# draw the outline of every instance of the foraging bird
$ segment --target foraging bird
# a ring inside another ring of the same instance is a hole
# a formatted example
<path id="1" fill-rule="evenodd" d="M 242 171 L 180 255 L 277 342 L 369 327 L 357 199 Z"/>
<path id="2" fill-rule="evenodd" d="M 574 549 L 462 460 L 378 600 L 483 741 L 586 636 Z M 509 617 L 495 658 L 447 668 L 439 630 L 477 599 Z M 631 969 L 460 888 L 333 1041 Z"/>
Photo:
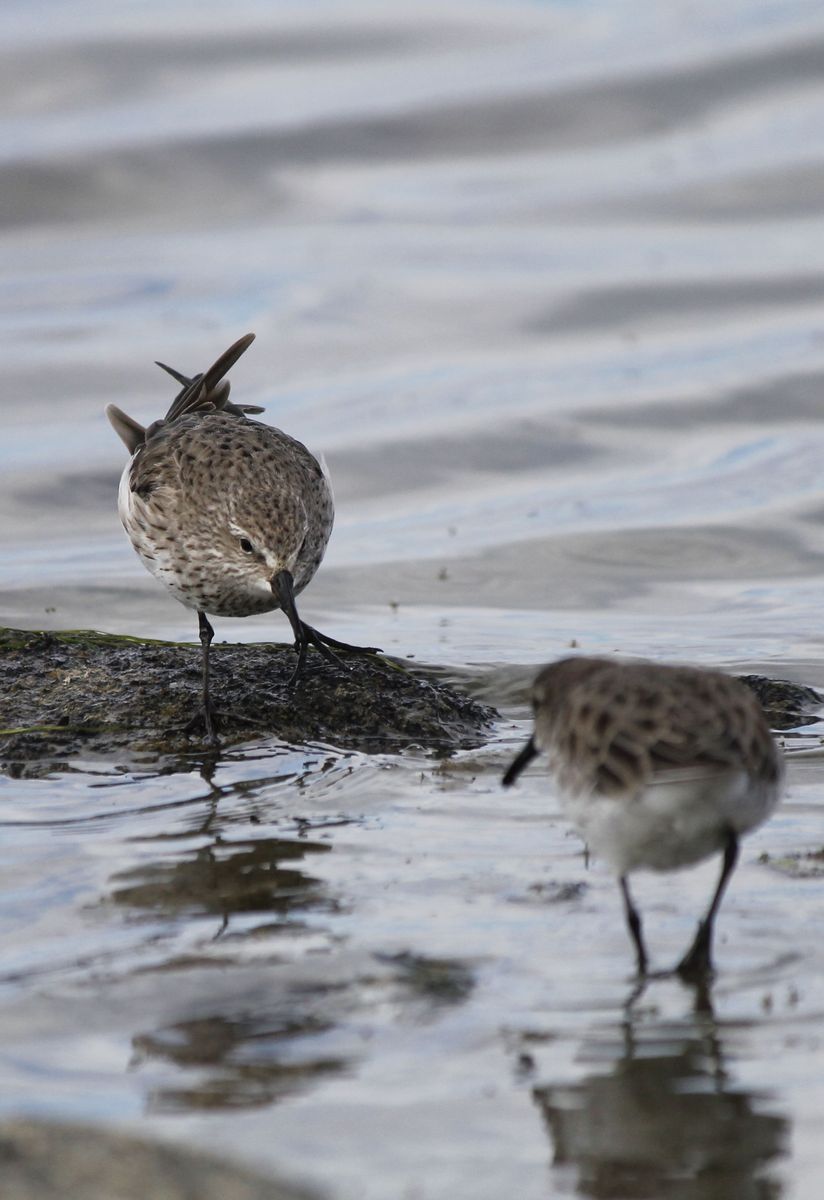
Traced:
<path id="1" fill-rule="evenodd" d="M 331 486 L 322 466 L 304 445 L 277 429 L 249 418 L 263 409 L 230 403 L 226 374 L 255 338 L 251 332 L 233 344 L 207 371 L 189 378 L 158 362 L 182 386 L 165 417 L 144 428 L 111 403 L 105 413 L 132 456 L 120 481 L 118 504 L 120 518 L 136 552 L 146 566 L 182 604 L 197 611 L 202 652 L 202 707 L 187 727 L 190 731 L 202 719 L 209 742 L 216 743 L 217 714 L 210 697 L 209 650 L 214 631 L 205 614 L 240 617 L 281 608 L 291 622 L 298 658 L 292 681 L 302 672 L 310 643 L 328 658 L 336 658 L 331 648 L 376 654 L 375 648 L 349 646 L 317 631 L 299 618 L 294 599 L 312 579 L 321 561 L 332 529 L 334 510 Z"/>
<path id="2" fill-rule="evenodd" d="M 697 979 L 709 973 L 714 919 L 737 859 L 739 836 L 762 824 L 778 803 L 783 772 L 782 758 L 755 694 L 741 682 L 718 671 L 641 662 L 623 663 L 595 657 L 569 657 L 542 668 L 533 684 L 534 733 L 502 777 L 508 787 L 540 750 L 548 753 L 552 773 L 567 810 L 588 845 L 618 872 L 628 927 L 635 945 L 639 975 L 645 975 L 648 960 L 639 915 L 629 891 L 628 874 L 639 868 L 666 871 L 693 864 L 720 850 L 723 854 L 722 871 L 711 902 L 691 946 L 675 969 L 684 978 Z"/>

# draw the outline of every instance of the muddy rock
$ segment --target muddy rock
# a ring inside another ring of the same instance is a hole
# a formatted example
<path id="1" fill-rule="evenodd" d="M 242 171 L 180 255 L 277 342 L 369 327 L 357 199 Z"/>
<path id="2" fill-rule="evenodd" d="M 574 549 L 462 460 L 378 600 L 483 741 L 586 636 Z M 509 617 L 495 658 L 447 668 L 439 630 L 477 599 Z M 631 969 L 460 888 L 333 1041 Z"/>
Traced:
<path id="1" fill-rule="evenodd" d="M 820 711 L 824 702 L 824 697 L 813 688 L 786 680 L 751 674 L 737 677 L 755 693 L 762 705 L 772 730 L 786 731 L 802 727 L 820 719 Z"/>
<path id="2" fill-rule="evenodd" d="M 201 732 L 183 732 L 199 703 L 201 657 L 200 646 L 137 640 L 85 631 L 53 633 L 0 629 L 0 764 L 9 774 L 26 774 L 48 761 L 52 768 L 79 755 L 129 761 L 142 755 L 176 755 L 202 747 Z M 377 655 L 347 655 L 338 663 L 326 661 L 310 650 L 305 676 L 296 684 L 289 684 L 296 660 L 291 645 L 214 644 L 212 648 L 212 698 L 221 714 L 219 735 L 224 746 L 268 736 L 295 745 L 316 741 L 365 752 L 399 751 L 412 745 L 445 752 L 482 744 L 496 712 L 446 684 L 425 677 L 425 668 L 412 671 L 401 661 Z"/>

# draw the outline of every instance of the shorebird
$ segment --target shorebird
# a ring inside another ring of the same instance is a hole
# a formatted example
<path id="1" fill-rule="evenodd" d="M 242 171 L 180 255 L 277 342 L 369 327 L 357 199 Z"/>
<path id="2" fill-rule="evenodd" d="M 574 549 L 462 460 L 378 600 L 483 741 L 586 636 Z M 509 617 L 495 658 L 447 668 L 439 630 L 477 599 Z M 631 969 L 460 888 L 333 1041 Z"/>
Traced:
<path id="1" fill-rule="evenodd" d="M 377 654 L 376 648 L 352 646 L 321 633 L 299 619 L 294 599 L 312 579 L 323 557 L 335 517 L 332 490 L 324 468 L 302 443 L 273 427 L 249 418 L 263 409 L 230 403 L 226 374 L 255 339 L 251 332 L 237 341 L 205 372 L 189 378 L 162 363 L 157 364 L 182 385 L 165 417 L 144 428 L 112 403 L 105 408 L 109 421 L 131 454 L 120 481 L 118 513 L 134 548 L 149 571 L 185 606 L 197 611 L 202 655 L 202 703 L 187 731 L 202 721 L 208 741 L 216 743 L 217 714 L 210 697 L 209 648 L 215 633 L 206 615 L 242 617 L 281 608 L 292 626 L 298 658 L 290 683 L 302 673 L 310 643 L 326 658 L 336 659 L 333 649 Z"/>
<path id="2" fill-rule="evenodd" d="M 533 684 L 534 733 L 504 774 L 503 784 L 508 787 L 539 752 L 546 751 L 564 806 L 589 847 L 617 871 L 629 930 L 635 946 L 639 976 L 646 974 L 648 961 L 640 917 L 629 891 L 628 875 L 639 867 L 665 872 L 692 864 L 720 851 L 723 857 L 721 874 L 707 912 L 699 924 L 693 943 L 675 969 L 686 980 L 705 978 L 710 971 L 713 923 L 738 855 L 739 837 L 764 822 L 779 801 L 784 764 L 756 696 L 740 681 L 717 671 L 640 661 L 624 663 L 596 657 L 569 657 L 542 668 Z"/>

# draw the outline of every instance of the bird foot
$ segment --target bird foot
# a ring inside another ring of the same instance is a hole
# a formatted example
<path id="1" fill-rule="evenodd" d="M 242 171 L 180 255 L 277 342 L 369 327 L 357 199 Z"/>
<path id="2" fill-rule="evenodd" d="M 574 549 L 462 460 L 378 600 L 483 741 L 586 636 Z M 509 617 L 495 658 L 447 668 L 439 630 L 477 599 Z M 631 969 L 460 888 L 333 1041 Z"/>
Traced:
<path id="1" fill-rule="evenodd" d="M 182 727 L 181 731 L 184 735 L 189 736 L 202 731 L 204 735 L 204 742 L 213 747 L 218 747 L 220 743 L 217 734 L 217 729 L 222 716 L 218 711 L 210 705 L 200 707 L 186 724 Z"/>
<path id="2" fill-rule="evenodd" d="M 233 713 L 227 713 L 210 705 L 206 708 L 201 707 L 182 728 L 181 732 L 188 736 L 203 731 L 205 743 L 213 747 L 220 747 L 220 741 L 217 735 L 217 730 L 222 726 L 229 726 L 233 724 L 241 724 L 257 730 L 262 729 L 262 725 L 248 717 Z"/>
<path id="3" fill-rule="evenodd" d="M 359 646 L 341 641 L 323 633 L 302 622 L 302 627 L 307 643 L 313 645 L 326 657 L 331 661 L 341 662 L 340 658 L 335 654 L 332 648 L 349 654 L 368 655 L 377 655 L 382 653 L 381 648 Z"/>
<path id="4" fill-rule="evenodd" d="M 347 654 L 370 655 L 377 655 L 382 652 L 380 648 L 356 646 L 331 637 L 300 621 L 300 635 L 293 644 L 298 654 L 298 662 L 288 681 L 288 685 L 292 686 L 304 675 L 308 645 L 314 646 L 325 660 L 344 666 L 342 659 L 334 651 L 341 651 Z"/>
<path id="5" fill-rule="evenodd" d="M 710 953 L 710 941 L 711 931 L 703 922 L 699 927 L 693 944 L 675 968 L 675 972 L 684 982 L 695 983 L 707 979 L 712 973 L 712 969 Z"/>

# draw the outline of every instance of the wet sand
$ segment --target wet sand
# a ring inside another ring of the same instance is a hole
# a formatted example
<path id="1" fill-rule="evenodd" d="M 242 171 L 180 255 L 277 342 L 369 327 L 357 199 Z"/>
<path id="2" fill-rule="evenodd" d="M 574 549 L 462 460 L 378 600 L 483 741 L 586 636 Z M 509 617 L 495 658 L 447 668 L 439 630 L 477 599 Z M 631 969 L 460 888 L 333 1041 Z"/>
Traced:
<path id="1" fill-rule="evenodd" d="M 155 358 L 192 373 L 249 328 L 258 341 L 233 372 L 233 393 L 328 459 L 338 514 L 326 561 L 301 600 L 304 618 L 344 641 L 381 646 L 501 711 L 483 746 L 439 758 L 415 743 L 373 754 L 327 741 L 249 740 L 215 759 L 195 746 L 174 771 L 149 753 L 129 765 L 80 759 L 44 778 L 0 778 L 0 1113 L 205 1151 L 259 1179 L 286 1178 L 337 1200 L 668 1196 L 818 1199 L 824 1162 L 820 1139 L 824 975 L 820 940 L 822 724 L 782 732 L 790 761 L 788 797 L 774 820 L 748 840 L 718 923 L 718 976 L 707 998 L 663 978 L 633 997 L 632 959 L 614 883 L 602 863 L 587 862 L 539 768 L 504 795 L 499 775 L 529 726 L 525 687 L 536 665 L 571 648 L 710 664 L 824 688 L 823 386 L 824 382 L 824 20 L 807 5 L 490 4 L 401 10 L 329 3 L 317 7 L 199 6 L 197 20 L 178 3 L 75 12 L 13 0 L 0 17 L 0 221 L 4 387 L 0 490 L 0 624 L 193 641 L 193 619 L 142 571 L 114 513 L 123 452 L 101 413 L 108 400 L 149 422 L 171 399 Z M 693 872 L 637 881 L 655 965 L 672 964 L 688 942 L 717 870 L 711 862 Z M 215 623 L 218 642 L 286 641 L 288 623 L 277 615 Z"/>

